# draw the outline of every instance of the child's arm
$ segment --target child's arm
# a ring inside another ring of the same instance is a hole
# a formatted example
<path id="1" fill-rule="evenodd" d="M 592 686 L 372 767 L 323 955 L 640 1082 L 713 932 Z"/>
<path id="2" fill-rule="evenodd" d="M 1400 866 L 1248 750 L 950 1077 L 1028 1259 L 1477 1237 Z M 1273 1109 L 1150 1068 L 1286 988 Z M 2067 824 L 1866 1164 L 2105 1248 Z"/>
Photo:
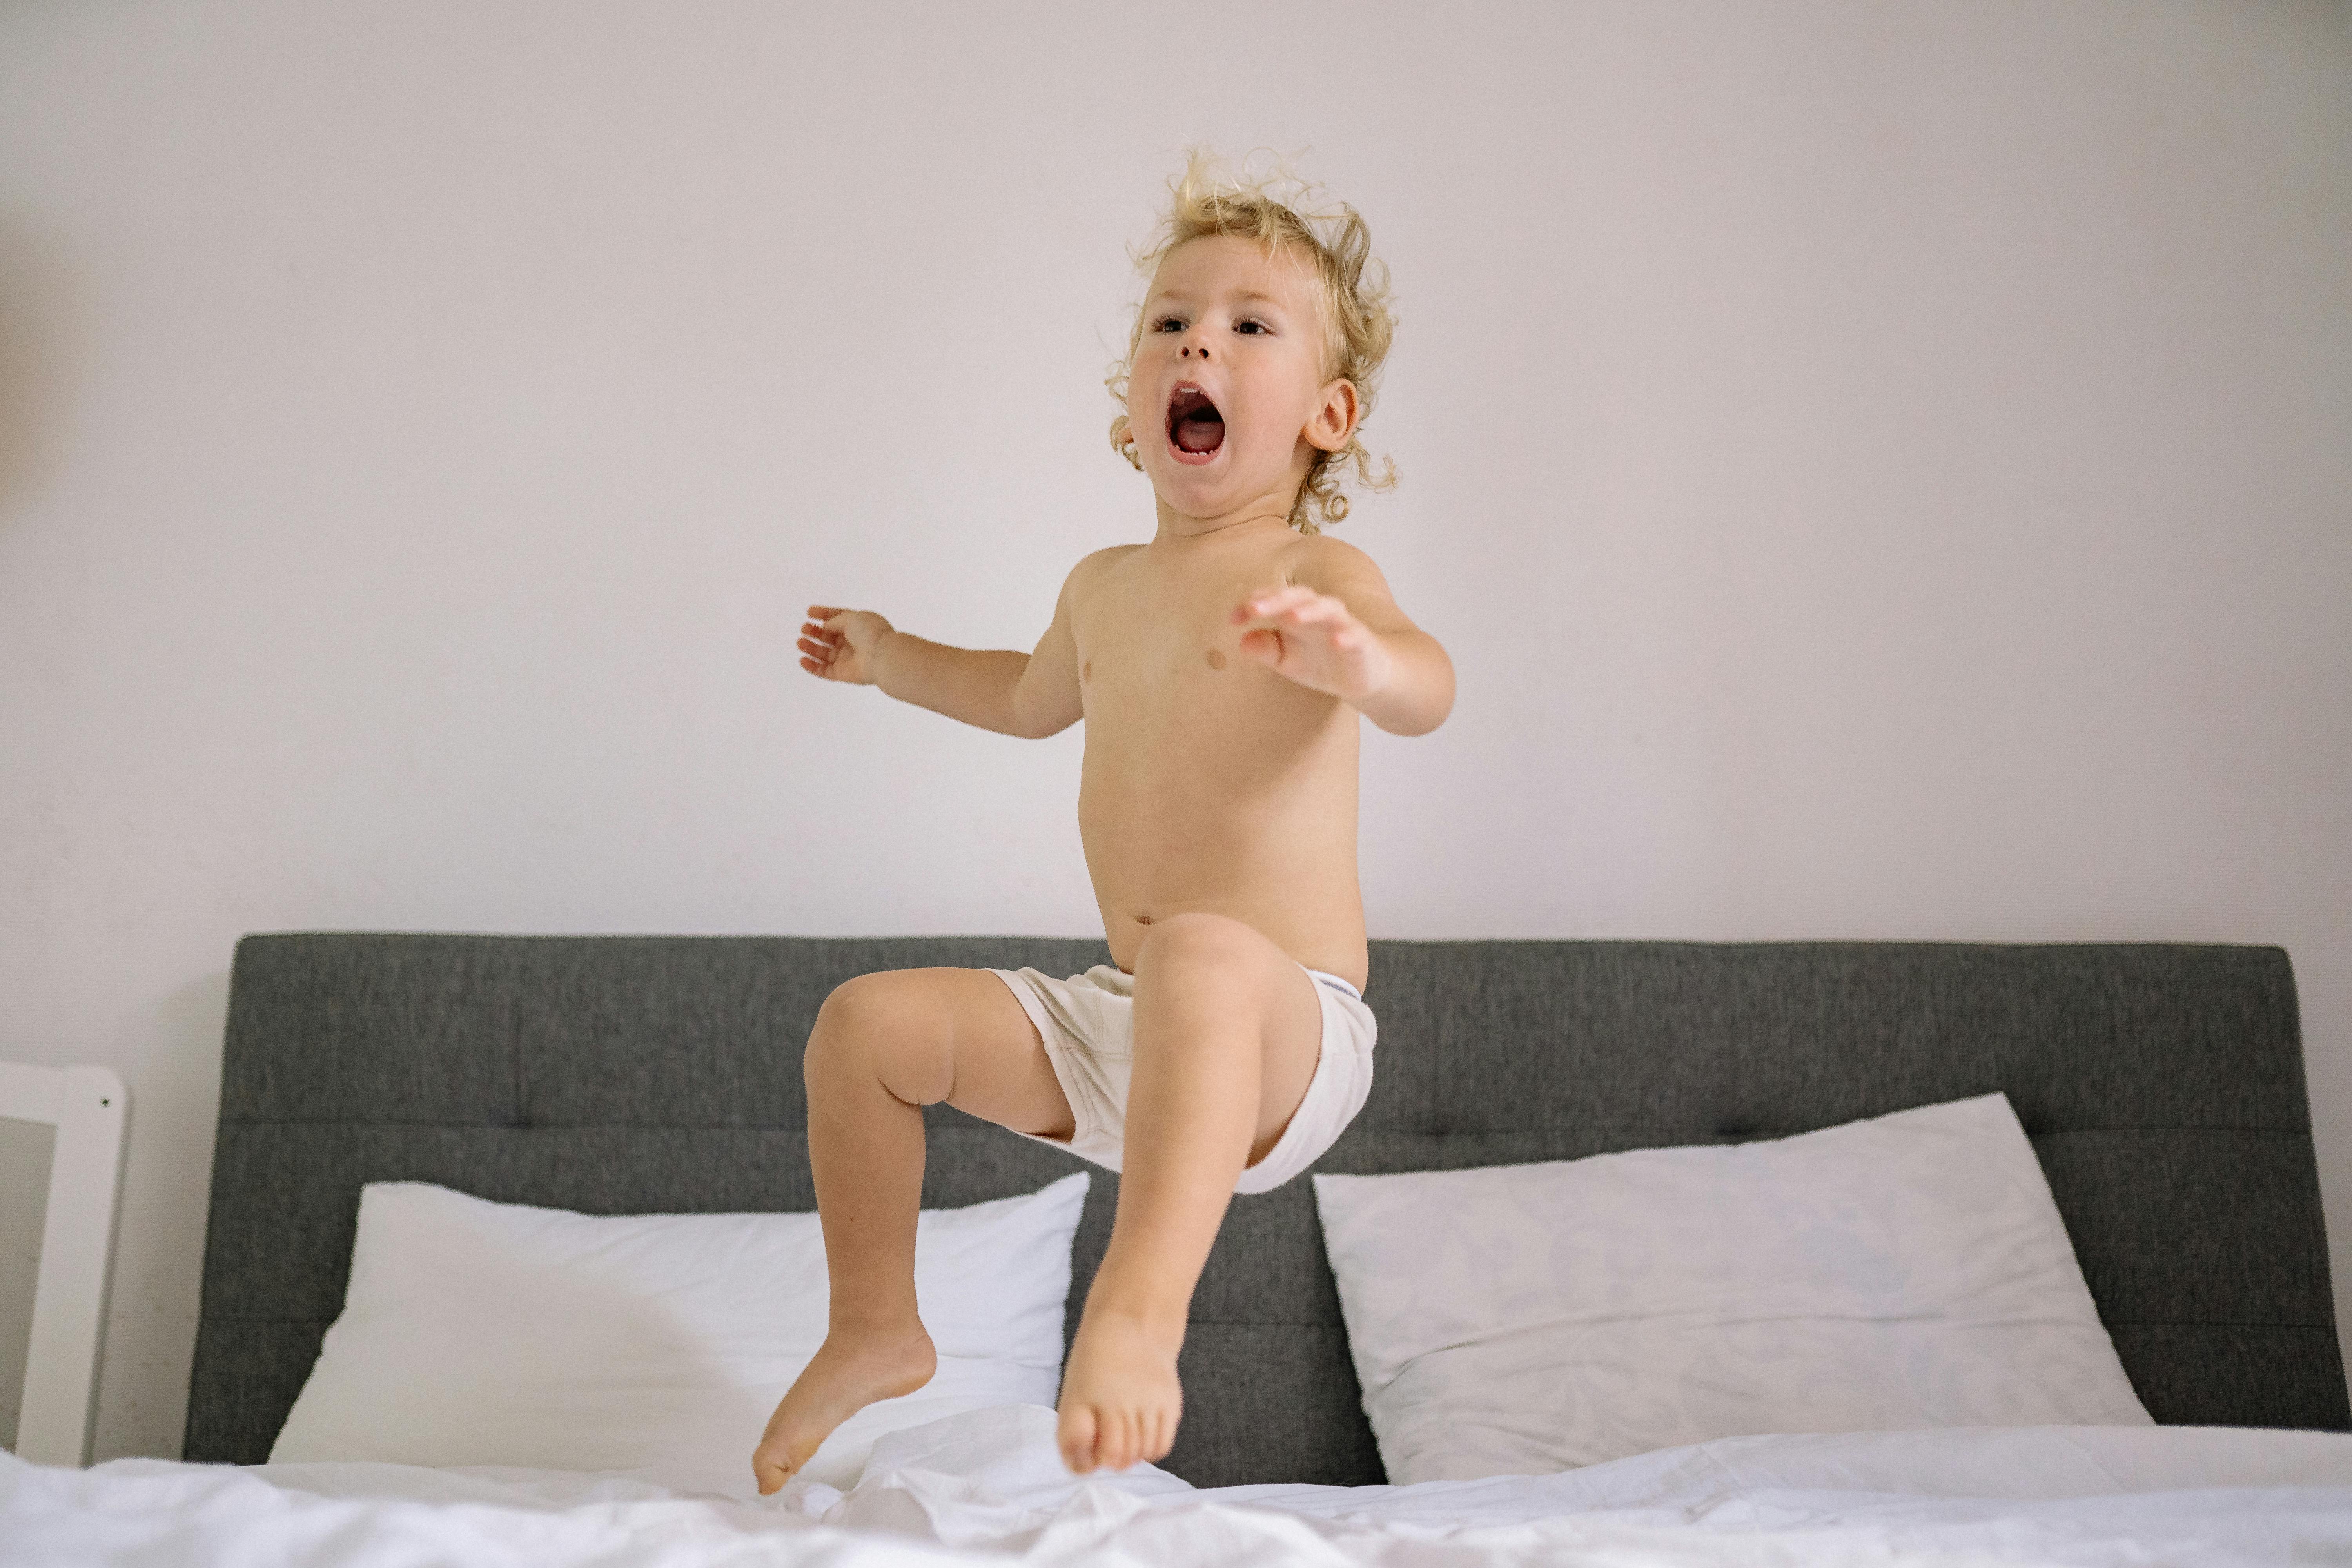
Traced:
<path id="1" fill-rule="evenodd" d="M 876 685 L 887 694 L 983 729 L 1032 739 L 1057 733 L 1083 716 L 1074 645 L 1068 620 L 1069 587 L 1066 583 L 1052 623 L 1033 654 L 1006 650 L 971 650 L 938 644 L 896 630 L 885 617 L 870 612 L 812 605 L 799 641 L 802 667 L 826 679 Z"/>
<path id="2" fill-rule="evenodd" d="M 1288 581 L 1250 593 L 1231 614 L 1232 623 L 1248 626 L 1240 642 L 1244 651 L 1300 684 L 1347 700 L 1388 732 L 1414 736 L 1435 729 L 1449 713 L 1454 696 L 1454 667 L 1440 643 L 1412 624 L 1396 605 L 1383 576 L 1367 554 L 1339 541 L 1318 541 L 1314 554 Z"/>

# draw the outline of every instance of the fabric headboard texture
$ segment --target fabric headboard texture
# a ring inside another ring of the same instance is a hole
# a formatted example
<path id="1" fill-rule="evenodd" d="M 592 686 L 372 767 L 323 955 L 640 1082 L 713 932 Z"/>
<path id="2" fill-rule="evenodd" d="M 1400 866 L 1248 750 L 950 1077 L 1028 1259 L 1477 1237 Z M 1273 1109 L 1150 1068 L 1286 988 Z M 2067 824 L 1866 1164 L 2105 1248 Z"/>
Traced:
<path id="1" fill-rule="evenodd" d="M 2291 969 L 2282 949 L 2213 945 L 1831 942 L 1734 944 L 1504 941 L 1372 943 L 1367 998 L 1380 1020 L 1376 1080 L 1365 1111 L 1317 1167 L 1339 1173 L 1453 1168 L 1786 1135 L 1912 1106 L 2005 1090 L 2032 1138 L 2098 1307 L 2141 1400 L 2162 1424 L 2352 1428 L 2334 1317 Z M 812 1209 L 800 1053 L 825 994 L 859 973 L 928 965 L 1036 967 L 1060 976 L 1107 960 L 1099 942 L 1013 938 L 824 939 L 299 933 L 247 937 L 236 948 L 185 1458 L 261 1462 L 341 1308 L 362 1183 L 428 1180 L 490 1198 L 604 1214 Z M 1183 1362 L 1187 1414 L 1167 1468 L 1198 1484 L 1381 1482 L 1307 1179 L 1235 1202 L 1197 1290 Z M 924 1203 L 945 1207 L 1034 1189 L 1081 1163 L 941 1107 L 931 1108 Z M 1108 1233 L 1117 1178 L 1099 1170 L 1076 1242 L 1071 1328 Z"/>

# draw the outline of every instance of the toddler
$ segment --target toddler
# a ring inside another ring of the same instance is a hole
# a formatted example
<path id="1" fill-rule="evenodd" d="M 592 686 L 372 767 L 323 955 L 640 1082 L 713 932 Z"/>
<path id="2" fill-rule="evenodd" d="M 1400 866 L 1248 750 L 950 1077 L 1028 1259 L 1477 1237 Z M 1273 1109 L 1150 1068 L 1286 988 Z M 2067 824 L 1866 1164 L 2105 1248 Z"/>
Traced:
<path id="1" fill-rule="evenodd" d="M 761 1492 L 780 1489 L 835 1426 L 866 1404 L 915 1391 L 932 1376 L 937 1357 L 918 1314 L 912 1267 L 925 1148 L 921 1106 L 940 1100 L 1123 1173 L 1113 1232 L 1085 1304 L 1058 1396 L 1058 1446 L 1075 1473 L 1161 1458 L 1173 1442 L 1182 1403 L 1176 1365 L 1192 1291 L 1232 1194 L 1267 1191 L 1302 1172 L 1339 1135 L 1369 1094 L 1376 1023 L 1361 996 L 1368 954 L 1357 868 L 1359 713 L 1393 734 L 1429 732 L 1450 711 L 1454 680 L 1446 653 L 1402 613 L 1369 555 L 1318 531 L 1346 515 L 1341 468 L 1379 485 L 1359 436 L 1392 327 L 1364 225 L 1351 207 L 1317 213 L 1255 181 L 1227 179 L 1195 155 L 1143 267 L 1150 281 L 1124 361 L 1113 374 L 1112 445 L 1151 480 L 1157 513 L 1153 537 L 1087 554 L 1066 575 L 1050 625 L 1032 653 L 966 650 L 921 640 L 872 612 L 814 605 L 798 641 L 803 668 L 1004 733 L 1037 739 L 1086 720 L 1078 825 L 1113 963 L 1063 980 L 1033 970 L 924 969 L 865 974 L 839 987 L 822 1007 L 805 1050 L 809 1138 L 832 1293 L 827 1339 L 780 1404 L 752 1458 Z"/>

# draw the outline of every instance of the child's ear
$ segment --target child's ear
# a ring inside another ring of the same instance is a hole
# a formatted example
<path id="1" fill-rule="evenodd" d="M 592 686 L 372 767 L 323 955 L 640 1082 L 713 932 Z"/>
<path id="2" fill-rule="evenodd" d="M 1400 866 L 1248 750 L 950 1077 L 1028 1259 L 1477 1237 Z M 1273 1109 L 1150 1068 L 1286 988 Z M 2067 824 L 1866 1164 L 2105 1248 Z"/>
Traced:
<path id="1" fill-rule="evenodd" d="M 1309 444 L 1325 452 L 1336 452 L 1344 448 L 1353 436 L 1361 413 L 1359 390 L 1347 379 L 1330 381 L 1323 389 L 1321 401 L 1303 432 Z"/>

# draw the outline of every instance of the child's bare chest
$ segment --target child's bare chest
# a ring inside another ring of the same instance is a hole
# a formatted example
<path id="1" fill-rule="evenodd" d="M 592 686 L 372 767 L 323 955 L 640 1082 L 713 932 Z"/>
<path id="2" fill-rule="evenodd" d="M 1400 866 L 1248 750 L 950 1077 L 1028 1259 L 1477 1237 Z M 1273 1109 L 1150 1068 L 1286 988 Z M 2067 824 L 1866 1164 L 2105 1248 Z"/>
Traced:
<path id="1" fill-rule="evenodd" d="M 1281 584 L 1279 563 L 1250 563 L 1182 572 L 1157 571 L 1129 557 L 1103 573 L 1073 606 L 1073 635 L 1090 733 L 1107 727 L 1153 729 L 1191 717 L 1224 717 L 1264 705 L 1274 689 L 1307 694 L 1240 650 L 1243 627 L 1233 623 L 1233 613 L 1251 592 Z"/>

